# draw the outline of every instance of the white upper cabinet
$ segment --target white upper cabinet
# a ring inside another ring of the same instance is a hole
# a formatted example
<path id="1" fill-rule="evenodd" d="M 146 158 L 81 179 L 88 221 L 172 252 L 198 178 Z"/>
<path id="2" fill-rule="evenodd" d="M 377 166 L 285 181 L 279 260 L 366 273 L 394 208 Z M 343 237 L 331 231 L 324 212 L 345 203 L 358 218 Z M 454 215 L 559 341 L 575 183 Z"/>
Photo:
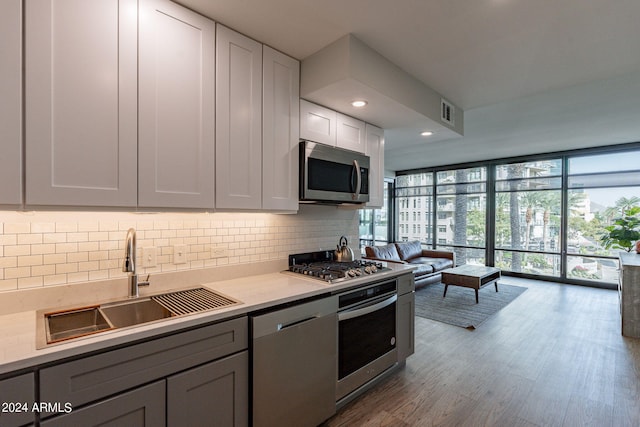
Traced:
<path id="1" fill-rule="evenodd" d="M 7 0 L 3 2 L 0 18 L 0 77 L 0 130 L 0 139 L 2 147 L 2 155 L 0 155 L 0 204 L 18 205 L 22 203 L 22 0 Z"/>
<path id="2" fill-rule="evenodd" d="M 336 146 L 337 140 L 337 113 L 332 110 L 301 99 L 300 102 L 300 139 L 308 140 L 333 146 Z"/>
<path id="3" fill-rule="evenodd" d="M 365 123 L 362 121 L 337 112 L 337 146 L 346 149 L 362 153 L 366 153 L 365 140 Z"/>
<path id="4" fill-rule="evenodd" d="M 298 191 L 299 161 L 299 92 L 300 66 L 298 61 L 264 45 L 263 50 L 263 143 L 262 150 L 263 156 L 262 163 L 263 183 L 262 208 L 270 210 L 297 210 L 299 195 Z"/>
<path id="5" fill-rule="evenodd" d="M 138 205 L 144 207 L 214 208 L 214 146 L 215 130 L 214 126 L 215 54 L 215 23 L 168 0 L 141 0 L 139 24 L 139 118 Z"/>
<path id="6" fill-rule="evenodd" d="M 218 24 L 216 44 L 216 151 L 216 208 L 227 209 L 261 209 L 262 200 L 262 44 Z"/>
<path id="7" fill-rule="evenodd" d="M 25 2 L 25 38 L 26 204 L 33 205 L 106 206 L 136 206 L 137 198 L 137 2 L 133 0 L 54 0 L 38 2 Z"/>
<path id="8" fill-rule="evenodd" d="M 366 155 L 370 157 L 369 188 L 370 199 L 366 206 L 372 208 L 379 208 L 383 206 L 384 198 L 384 130 L 366 123 Z"/>
<path id="9" fill-rule="evenodd" d="M 365 141 L 365 123 L 362 121 L 310 102 L 300 99 L 300 138 L 303 139 L 362 153 L 366 152 Z"/>

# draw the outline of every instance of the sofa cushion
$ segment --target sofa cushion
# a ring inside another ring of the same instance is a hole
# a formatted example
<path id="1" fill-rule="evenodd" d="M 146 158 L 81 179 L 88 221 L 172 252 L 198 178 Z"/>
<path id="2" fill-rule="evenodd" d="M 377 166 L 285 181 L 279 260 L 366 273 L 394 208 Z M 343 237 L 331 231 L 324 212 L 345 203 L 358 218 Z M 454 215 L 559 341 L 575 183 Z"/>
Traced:
<path id="1" fill-rule="evenodd" d="M 389 244 L 381 246 L 368 246 L 365 248 L 366 258 L 373 258 L 393 260 L 400 260 L 400 257 L 398 253 L 394 244 Z"/>
<path id="2" fill-rule="evenodd" d="M 395 243 L 399 255 L 401 260 L 405 260 L 406 261 L 412 258 L 421 256 L 422 252 L 422 248 L 419 241 L 413 241 L 409 242 L 403 242 Z"/>
<path id="3" fill-rule="evenodd" d="M 443 258 L 419 257 L 407 261 L 411 264 L 426 264 L 432 267 L 434 272 L 440 271 L 444 269 L 453 267 L 453 261 L 449 259 Z"/>
<path id="4" fill-rule="evenodd" d="M 417 269 L 413 270 L 413 274 L 416 276 L 426 275 L 427 274 L 432 274 L 434 271 L 432 264 L 424 263 L 417 262 L 415 261 L 421 258 L 415 258 L 407 262 L 411 265 L 419 267 Z"/>

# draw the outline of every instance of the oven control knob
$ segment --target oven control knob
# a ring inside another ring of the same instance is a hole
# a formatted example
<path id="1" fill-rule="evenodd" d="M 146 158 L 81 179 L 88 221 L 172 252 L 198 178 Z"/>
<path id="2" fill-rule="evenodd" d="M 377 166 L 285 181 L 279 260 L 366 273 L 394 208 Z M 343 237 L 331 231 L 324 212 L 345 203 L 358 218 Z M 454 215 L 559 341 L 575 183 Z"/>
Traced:
<path id="1" fill-rule="evenodd" d="M 363 273 L 361 269 L 355 269 L 354 271 L 356 276 L 362 276 Z"/>
<path id="2" fill-rule="evenodd" d="M 365 266 L 364 269 L 365 274 L 372 274 L 373 272 L 371 266 Z"/>
<path id="3" fill-rule="evenodd" d="M 347 271 L 348 276 L 353 277 L 357 276 L 356 275 L 356 270 L 352 269 L 351 269 Z"/>
<path id="4" fill-rule="evenodd" d="M 369 267 L 371 272 L 374 273 L 376 273 L 378 269 L 377 268 L 375 265 L 372 265 Z"/>

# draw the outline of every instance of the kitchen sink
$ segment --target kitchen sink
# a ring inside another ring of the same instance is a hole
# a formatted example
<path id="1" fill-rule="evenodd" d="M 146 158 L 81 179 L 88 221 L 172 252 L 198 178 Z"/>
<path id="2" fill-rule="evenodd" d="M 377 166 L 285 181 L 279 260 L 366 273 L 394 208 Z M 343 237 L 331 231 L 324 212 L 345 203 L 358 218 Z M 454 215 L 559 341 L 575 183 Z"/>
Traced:
<path id="1" fill-rule="evenodd" d="M 164 319 L 213 310 L 233 305 L 240 304 L 240 302 L 205 288 L 197 288 L 145 297 L 57 311 L 45 310 L 38 311 L 38 317 L 37 328 L 37 348 L 43 348 L 48 344 L 53 344 L 110 330 L 126 328 Z"/>
<path id="2" fill-rule="evenodd" d="M 127 327 L 175 316 L 173 313 L 163 306 L 151 299 L 145 299 L 141 300 L 127 301 L 122 302 L 102 305 L 101 310 L 108 319 L 110 320 L 114 327 L 119 328 Z"/>
<path id="3" fill-rule="evenodd" d="M 98 306 L 92 306 L 69 310 L 49 313 L 45 314 L 46 335 L 47 343 L 52 343 L 88 335 L 112 329 L 114 327 L 104 316 Z"/>

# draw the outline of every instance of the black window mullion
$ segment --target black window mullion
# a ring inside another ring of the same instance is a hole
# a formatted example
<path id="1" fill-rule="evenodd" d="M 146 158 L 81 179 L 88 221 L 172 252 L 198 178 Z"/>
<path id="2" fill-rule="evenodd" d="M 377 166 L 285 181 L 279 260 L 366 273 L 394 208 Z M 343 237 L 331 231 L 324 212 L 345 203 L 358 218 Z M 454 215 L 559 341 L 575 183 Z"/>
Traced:
<path id="1" fill-rule="evenodd" d="M 496 207 L 495 209 L 496 194 L 495 181 L 496 183 L 495 172 L 495 165 L 489 164 L 487 168 L 486 217 L 485 256 L 486 258 L 486 266 L 495 266 L 495 242 L 496 220 Z"/>

